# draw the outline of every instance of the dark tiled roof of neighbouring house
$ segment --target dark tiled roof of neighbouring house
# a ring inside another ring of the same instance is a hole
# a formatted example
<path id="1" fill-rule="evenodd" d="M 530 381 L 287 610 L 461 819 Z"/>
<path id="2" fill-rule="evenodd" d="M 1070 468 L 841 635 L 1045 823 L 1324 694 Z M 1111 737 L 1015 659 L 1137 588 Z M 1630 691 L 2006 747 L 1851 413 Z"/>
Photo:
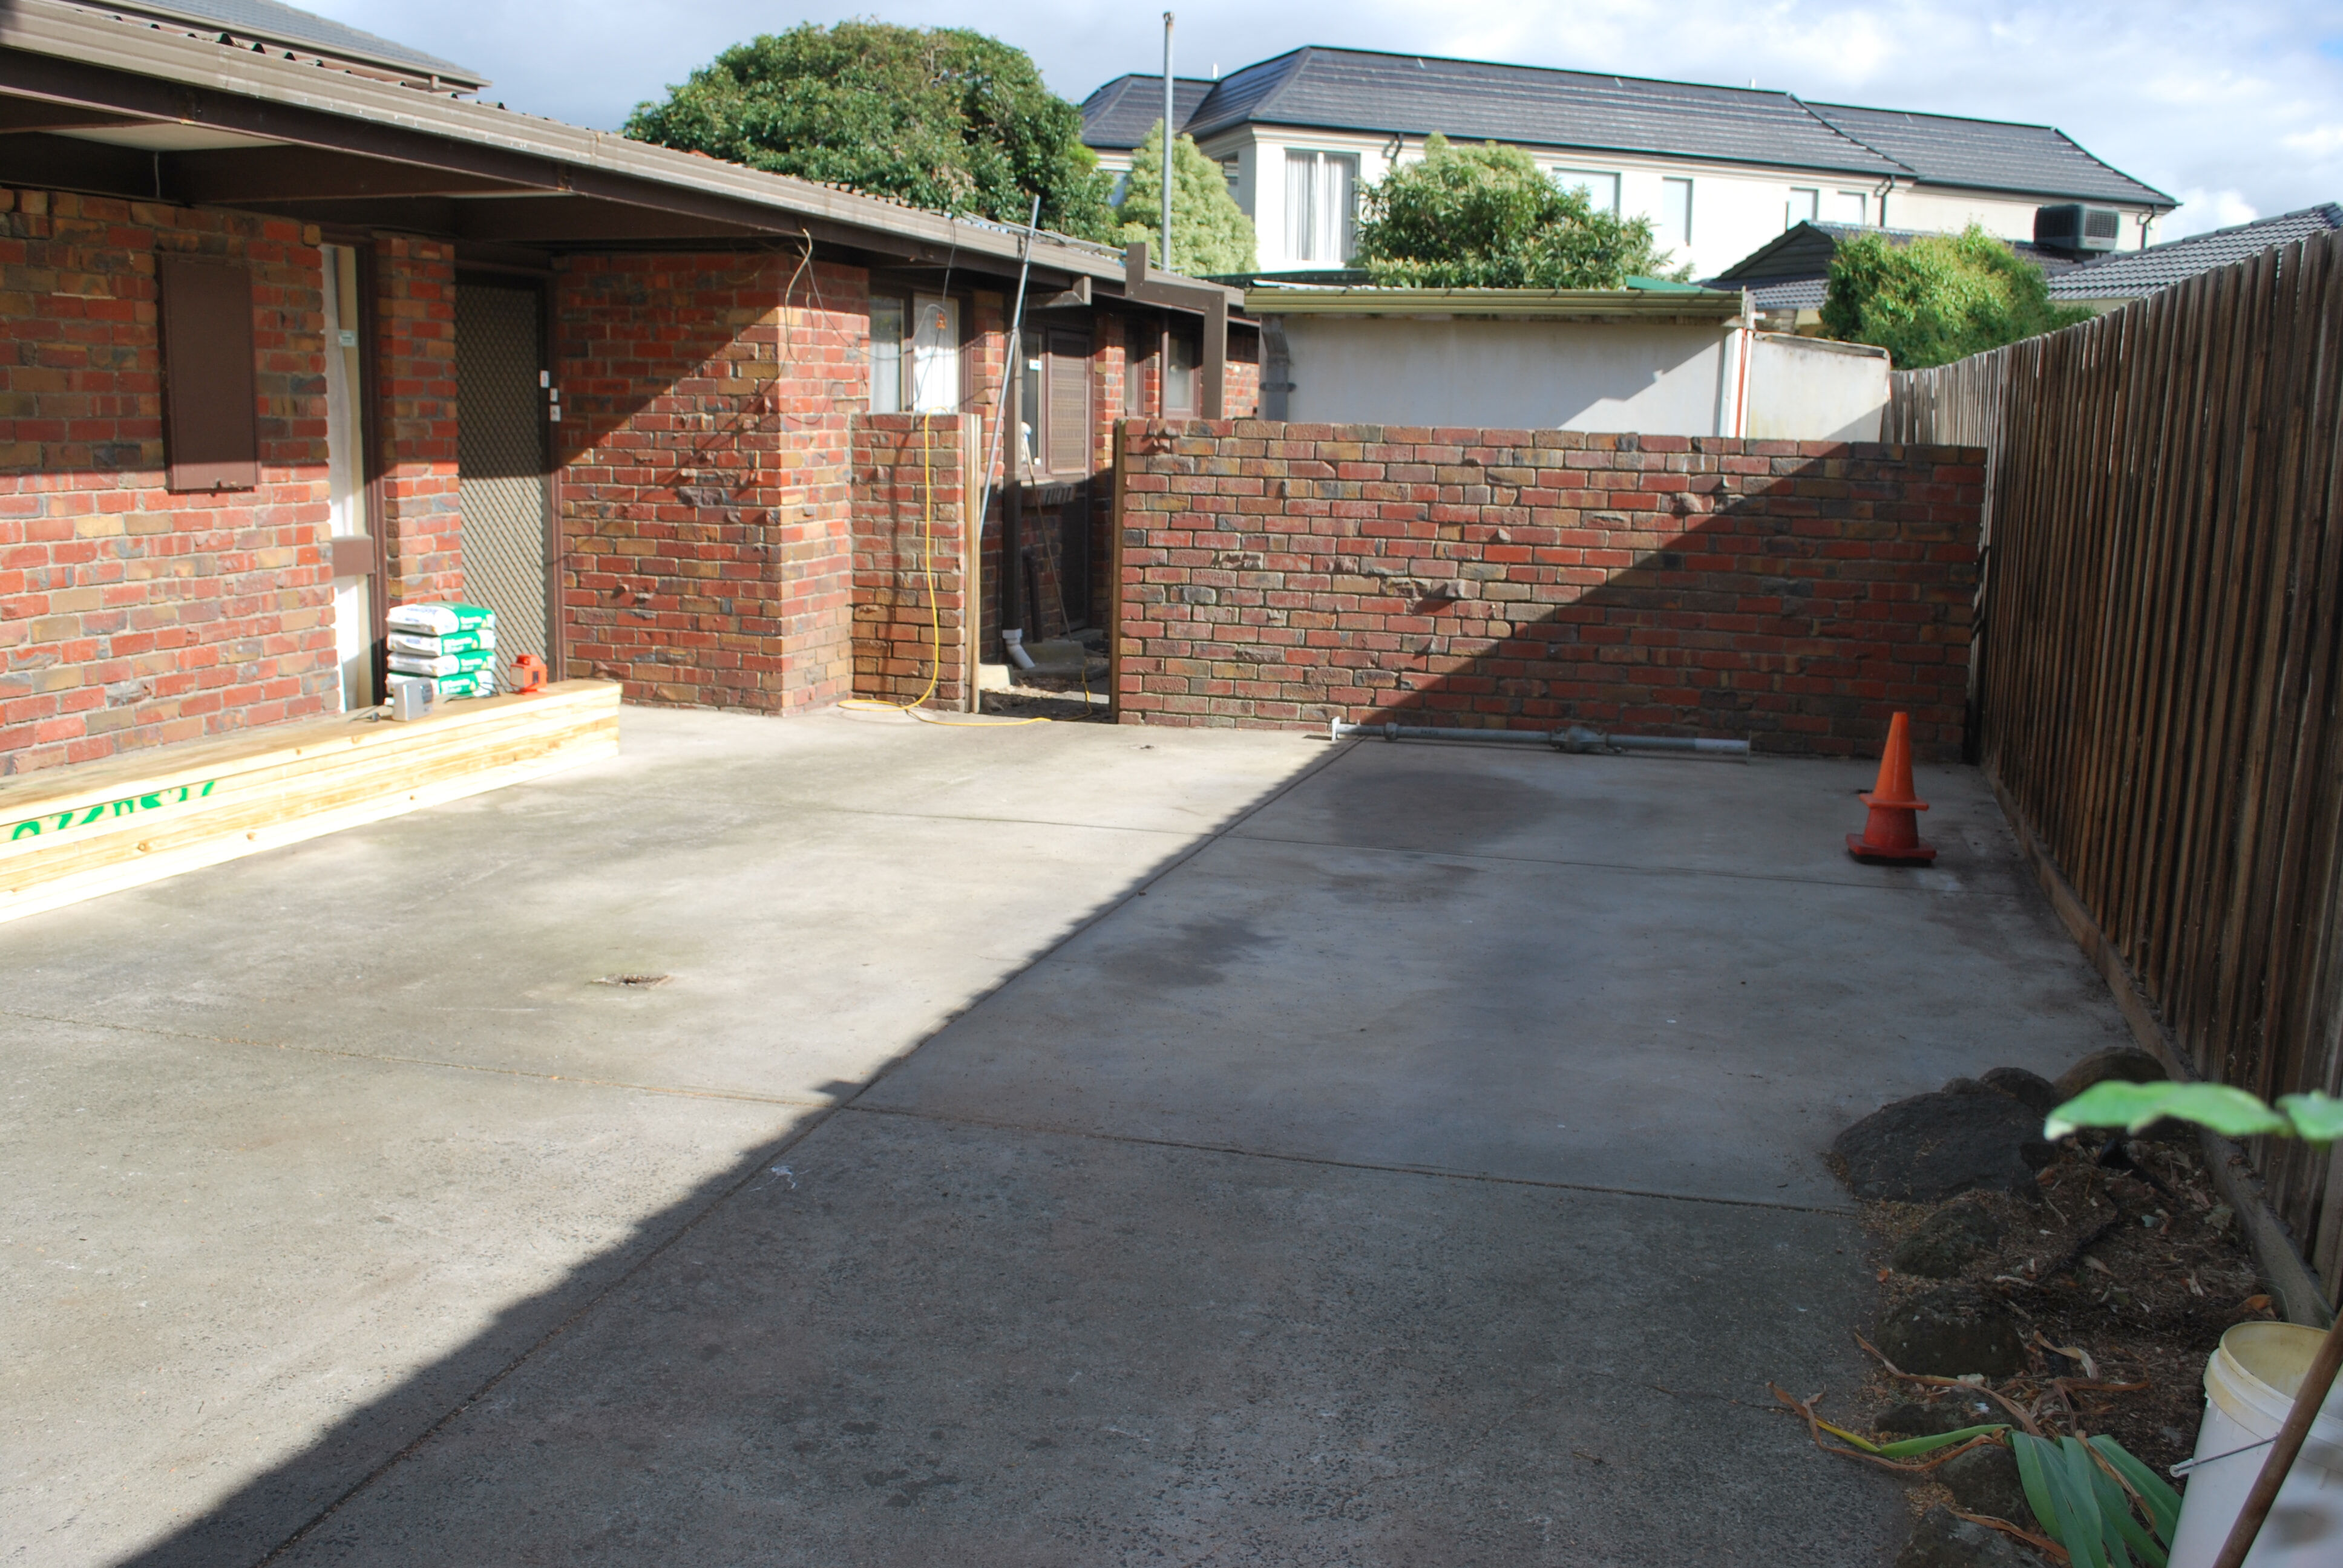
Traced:
<path id="1" fill-rule="evenodd" d="M 1095 149 L 1121 152 L 1137 147 L 1162 116 L 1162 76 L 1131 74 L 1115 79 L 1096 89 L 1081 106 L 1084 143 Z M 1173 112 L 1177 128 L 1183 128 L 1216 84 L 1210 79 L 1174 77 Z"/>
<path id="2" fill-rule="evenodd" d="M 1815 291 L 1812 304 L 1819 305 L 1819 291 L 1840 244 L 1850 237 L 1878 233 L 1898 246 L 1925 236 L 1920 231 L 1884 229 L 1805 220 L 1708 281 L 1711 287 L 1749 287 L 1762 307 L 1774 307 L 1775 290 L 1812 283 Z M 2023 242 L 2012 242 L 2011 249 L 2054 277 L 2081 265 L 2076 257 Z M 1798 303 L 1807 303 L 1800 294 Z"/>
<path id="3" fill-rule="evenodd" d="M 126 0 L 96 7 L 115 15 L 231 35 L 237 39 L 318 54 L 334 60 L 387 67 L 439 80 L 446 86 L 472 89 L 487 85 L 486 77 L 459 65 L 352 26 L 270 0 Z"/>
<path id="4" fill-rule="evenodd" d="M 1805 106 L 1832 126 L 1911 169 L 1922 183 L 2018 194 L 2052 195 L 2085 201 L 2109 201 L 2173 206 L 2172 197 L 2104 164 L 2053 126 L 1815 103 Z"/>
<path id="5" fill-rule="evenodd" d="M 2252 257 L 2268 249 L 2343 228 L 2343 206 L 2329 203 L 2131 251 L 2115 253 L 2083 263 L 2053 278 L 2049 288 L 2053 297 L 2066 300 L 2127 298 L 2148 295 L 2205 272 Z"/>
<path id="6" fill-rule="evenodd" d="M 1791 94 L 1510 65 L 1308 46 L 1242 69 L 1208 87 L 1192 110 L 1179 101 L 1186 132 L 1201 138 L 1240 124 L 1261 123 L 1385 135 L 1442 133 L 1458 140 L 1492 140 L 1561 149 L 1684 156 L 2086 200 L 2115 200 L 2169 207 L 2171 198 L 2102 163 L 2052 127 L 1805 103 Z M 1133 144 L 1161 111 L 1121 108 L 1116 91 L 1149 79 L 1127 76 L 1099 90 L 1085 106 L 1085 137 L 1093 146 L 1116 147 Z"/>
<path id="7" fill-rule="evenodd" d="M 1247 121 L 1385 134 L 1443 134 L 1459 140 L 1493 140 L 1556 147 L 1664 153 L 1768 165 L 1833 169 L 1880 178 L 1905 173 L 1901 166 L 1815 118 L 1790 95 L 1515 65 L 1310 46 L 1244 68 L 1222 79 L 1189 119 L 1186 129 L 1197 137 Z"/>

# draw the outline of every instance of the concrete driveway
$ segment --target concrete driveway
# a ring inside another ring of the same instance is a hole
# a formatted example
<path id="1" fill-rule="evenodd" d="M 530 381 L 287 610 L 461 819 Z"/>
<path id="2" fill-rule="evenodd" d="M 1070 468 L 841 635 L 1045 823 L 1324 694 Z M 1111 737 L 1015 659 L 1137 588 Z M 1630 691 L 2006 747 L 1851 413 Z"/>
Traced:
<path id="1" fill-rule="evenodd" d="M 842 713 L 789 721 L 630 709 L 620 760 L 0 928 L 0 1017 L 7 1026 L 0 1561 L 49 1563 L 1885 1563 L 1902 1536 L 1893 1484 L 1814 1454 L 1762 1384 L 1847 1390 L 1862 1374 L 1844 1329 L 1866 1305 L 1860 1232 L 1816 1153 L 1839 1125 L 1881 1101 L 2006 1062 L 2048 1070 L 2124 1035 L 2111 1005 L 2020 872 L 1991 797 L 1967 770 L 1923 769 L 1935 869 L 1860 868 L 1838 849 L 1868 769 L 1821 762 L 1694 763 L 1083 725 L 968 731 Z"/>

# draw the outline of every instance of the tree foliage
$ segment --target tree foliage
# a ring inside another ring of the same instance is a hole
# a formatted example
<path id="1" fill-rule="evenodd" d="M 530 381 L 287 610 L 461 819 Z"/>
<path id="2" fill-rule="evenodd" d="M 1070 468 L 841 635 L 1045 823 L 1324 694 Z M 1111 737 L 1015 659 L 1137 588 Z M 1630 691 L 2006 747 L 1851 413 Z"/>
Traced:
<path id="1" fill-rule="evenodd" d="M 1875 233 L 1841 243 L 1833 260 L 1821 318 L 1825 334 L 1833 338 L 1885 347 L 1897 368 L 1926 368 L 2089 319 L 2091 310 L 2054 304 L 2040 269 L 2016 256 L 2009 246 L 1973 225 L 1957 236 L 1924 236 L 1899 247 Z"/>
<path id="2" fill-rule="evenodd" d="M 1174 140 L 1172 197 L 1172 256 L 1161 257 L 1161 210 L 1163 123 L 1159 119 L 1136 150 L 1124 196 L 1115 210 L 1121 243 L 1146 239 L 1158 266 L 1194 276 L 1248 272 L 1258 265 L 1255 226 L 1231 196 L 1222 166 L 1202 154 L 1192 136 L 1181 136 Z"/>
<path id="3" fill-rule="evenodd" d="M 1656 276 L 1668 258 L 1654 249 L 1652 227 L 1646 218 L 1625 219 L 1594 208 L 1583 190 L 1561 188 L 1521 149 L 1493 145 L 1457 147 L 1437 134 L 1428 138 L 1423 160 L 1398 166 L 1365 193 L 1365 213 L 1358 235 L 1358 258 L 1378 286 L 1454 287 L 1617 288 L 1634 276 Z"/>
<path id="4" fill-rule="evenodd" d="M 729 47 L 658 104 L 639 104 L 624 128 L 628 137 L 705 154 L 767 171 L 848 186 L 927 208 L 1023 226 L 1039 194 L 1044 226 L 1093 239 L 1111 238 L 1113 224 L 1104 198 L 1109 183 L 1081 140 L 1081 112 L 1047 90 L 1029 55 L 993 38 L 965 29 L 925 29 L 850 20 L 830 27 L 807 24 Z"/>

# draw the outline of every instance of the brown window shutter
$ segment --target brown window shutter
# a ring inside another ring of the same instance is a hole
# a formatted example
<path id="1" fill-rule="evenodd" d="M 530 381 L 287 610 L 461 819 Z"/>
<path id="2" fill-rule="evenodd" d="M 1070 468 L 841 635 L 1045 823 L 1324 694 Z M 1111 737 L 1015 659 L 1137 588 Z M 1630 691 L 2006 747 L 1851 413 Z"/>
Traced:
<path id="1" fill-rule="evenodd" d="M 1047 418 L 1046 423 L 1046 463 L 1051 474 L 1086 474 L 1090 469 L 1091 380 L 1088 341 L 1071 334 L 1052 334 L 1046 372 Z"/>
<path id="2" fill-rule="evenodd" d="M 174 256 L 157 257 L 164 376 L 164 410 L 170 491 L 247 490 L 257 487 L 258 477 L 252 284 L 246 266 Z"/>

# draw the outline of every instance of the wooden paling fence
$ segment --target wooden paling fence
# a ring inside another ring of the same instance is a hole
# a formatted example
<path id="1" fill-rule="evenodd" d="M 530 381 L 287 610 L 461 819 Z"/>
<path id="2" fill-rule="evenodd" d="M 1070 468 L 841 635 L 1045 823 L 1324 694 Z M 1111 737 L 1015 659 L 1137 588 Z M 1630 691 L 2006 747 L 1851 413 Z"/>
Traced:
<path id="1" fill-rule="evenodd" d="M 1982 444 L 1989 448 L 1988 552 L 1976 655 L 1976 751 L 2020 829 L 2049 857 L 2177 1053 L 2205 1076 L 2270 1096 L 2316 1089 L 2343 1093 L 2343 233 L 2274 249 L 2078 327 L 1947 366 L 1895 377 L 1887 439 Z M 2333 1296 L 2343 1293 L 2343 1144 L 2330 1153 L 2271 1141 L 2252 1148 L 2269 1201 Z"/>

